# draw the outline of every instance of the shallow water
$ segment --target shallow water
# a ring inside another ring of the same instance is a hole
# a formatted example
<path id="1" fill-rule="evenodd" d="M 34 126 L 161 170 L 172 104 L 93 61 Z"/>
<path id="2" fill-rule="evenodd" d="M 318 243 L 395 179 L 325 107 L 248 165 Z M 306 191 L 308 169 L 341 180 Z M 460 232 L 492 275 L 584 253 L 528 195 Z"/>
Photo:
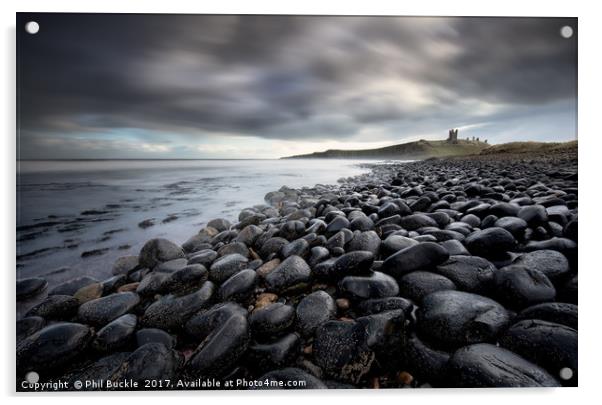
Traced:
<path id="1" fill-rule="evenodd" d="M 157 237 L 164 237 L 182 244 L 211 219 L 221 217 L 235 222 L 239 213 L 243 208 L 263 203 L 265 194 L 284 185 L 294 188 L 319 184 L 336 184 L 338 179 L 368 172 L 358 160 L 305 160 L 163 160 L 143 161 L 18 161 L 17 196 L 17 279 L 38 276 L 48 279 L 51 286 L 80 275 L 90 275 L 100 280 L 110 276 L 112 263 L 119 256 L 138 253 L 145 241 Z M 150 218 L 155 224 L 145 229 L 137 224 Z"/>

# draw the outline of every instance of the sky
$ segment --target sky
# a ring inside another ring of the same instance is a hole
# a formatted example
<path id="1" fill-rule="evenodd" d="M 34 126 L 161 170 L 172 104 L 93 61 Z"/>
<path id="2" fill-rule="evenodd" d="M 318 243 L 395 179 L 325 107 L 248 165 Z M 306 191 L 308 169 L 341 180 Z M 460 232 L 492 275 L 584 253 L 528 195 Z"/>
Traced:
<path id="1" fill-rule="evenodd" d="M 423 139 L 445 139 L 449 128 L 459 128 L 459 138 L 475 136 L 492 144 L 514 141 L 565 141 L 577 138 L 577 18 L 385 17 L 86 14 L 17 14 L 18 157 L 22 159 L 201 158 L 272 158 L 332 149 L 367 149 Z M 24 32 L 27 21 L 38 21 L 41 30 L 35 35 Z M 574 30 L 570 39 L 560 35 L 566 25 Z"/>

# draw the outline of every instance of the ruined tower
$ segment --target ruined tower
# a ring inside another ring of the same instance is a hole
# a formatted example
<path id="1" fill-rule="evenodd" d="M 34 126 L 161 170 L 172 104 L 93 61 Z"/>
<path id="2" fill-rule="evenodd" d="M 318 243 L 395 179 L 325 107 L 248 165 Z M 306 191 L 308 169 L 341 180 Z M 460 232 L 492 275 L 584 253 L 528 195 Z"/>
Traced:
<path id="1" fill-rule="evenodd" d="M 450 129 L 448 133 L 448 137 L 447 142 L 456 144 L 458 141 L 458 129 Z"/>

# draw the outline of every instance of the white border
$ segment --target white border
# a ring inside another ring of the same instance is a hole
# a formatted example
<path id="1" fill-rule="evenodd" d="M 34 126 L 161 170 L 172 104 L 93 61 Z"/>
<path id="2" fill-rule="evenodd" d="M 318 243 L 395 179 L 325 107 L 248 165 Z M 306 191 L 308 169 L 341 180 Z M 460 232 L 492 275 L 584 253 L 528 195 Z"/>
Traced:
<path id="1" fill-rule="evenodd" d="M 119 396 L 130 402 L 140 395 L 145 404 L 163 404 L 175 396 L 177 401 L 188 400 L 213 402 L 232 401 L 245 403 L 302 404 L 321 396 L 326 401 L 364 404 L 369 401 L 446 404 L 450 403 L 507 404 L 511 401 L 531 401 L 543 404 L 563 404 L 599 401 L 600 353 L 602 342 L 601 327 L 602 321 L 600 295 L 602 264 L 595 258 L 601 254 L 600 228 L 602 188 L 601 169 L 596 160 L 602 149 L 600 125 L 600 106 L 602 94 L 599 77 L 602 72 L 600 44 L 602 17 L 595 2 L 506 0 L 495 2 L 461 0 L 443 1 L 423 0 L 412 2 L 373 0 L 353 3 L 349 0 L 306 0 L 294 2 L 252 0 L 248 1 L 149 1 L 105 0 L 101 1 L 23 0 L 11 4 L 6 1 L 0 3 L 3 26 L 2 101 L 2 122 L 5 126 L 2 136 L 2 176 L 4 188 L 2 211 L 0 251 L 5 265 L 1 271 L 4 276 L 2 280 L 4 307 L 2 340 L 5 353 L 0 367 L 2 391 L 9 401 L 17 400 L 29 403 L 41 402 L 103 404 Z M 214 392 L 170 393 L 172 392 L 20 395 L 14 395 L 14 331 L 15 303 L 14 298 L 15 226 L 15 16 L 16 11 L 77 12 L 213 13 L 256 14 L 329 14 L 501 16 L 567 16 L 579 18 L 579 61 L 580 197 L 581 224 L 579 254 L 581 277 L 580 302 L 579 389 L 414 390 L 382 390 L 313 392 L 307 391 L 258 393 L 238 392 L 234 393 Z"/>

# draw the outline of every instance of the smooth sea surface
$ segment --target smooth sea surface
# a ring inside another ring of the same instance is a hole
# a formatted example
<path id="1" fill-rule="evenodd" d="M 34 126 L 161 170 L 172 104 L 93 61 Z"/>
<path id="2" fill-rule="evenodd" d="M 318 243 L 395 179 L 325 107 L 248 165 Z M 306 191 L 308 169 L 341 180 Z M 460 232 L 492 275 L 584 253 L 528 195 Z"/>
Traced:
<path id="1" fill-rule="evenodd" d="M 89 275 L 100 280 L 110 277 L 112 264 L 118 256 L 137 254 L 144 243 L 151 238 L 163 237 L 182 244 L 213 218 L 225 218 L 235 223 L 241 209 L 263 203 L 266 192 L 277 190 L 284 185 L 294 188 L 319 184 L 336 184 L 338 179 L 366 173 L 369 169 L 359 165 L 368 161 L 324 159 L 290 160 L 113 160 L 91 161 L 19 161 L 17 167 L 17 278 L 42 277 L 48 280 L 50 287 L 66 280 L 82 275 Z M 138 223 L 149 219 L 155 224 L 143 230 Z"/>

